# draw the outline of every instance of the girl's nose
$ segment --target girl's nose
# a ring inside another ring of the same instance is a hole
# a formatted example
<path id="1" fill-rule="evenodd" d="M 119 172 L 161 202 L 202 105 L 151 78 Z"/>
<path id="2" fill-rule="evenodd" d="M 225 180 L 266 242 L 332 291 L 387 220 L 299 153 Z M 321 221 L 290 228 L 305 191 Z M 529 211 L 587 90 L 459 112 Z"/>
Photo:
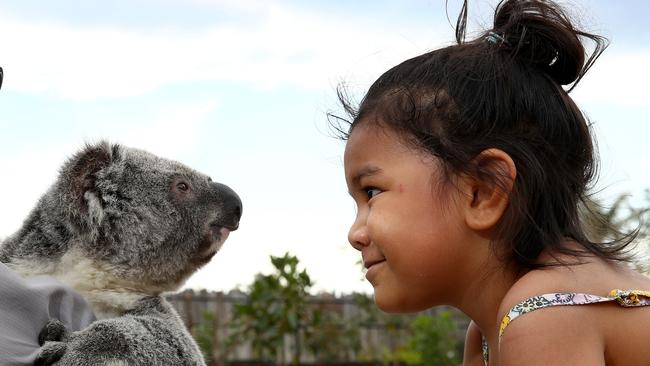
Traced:
<path id="1" fill-rule="evenodd" d="M 358 218 L 351 227 L 348 234 L 348 240 L 351 245 L 356 249 L 360 251 L 363 247 L 368 246 L 370 242 L 367 227 L 364 222 Z"/>

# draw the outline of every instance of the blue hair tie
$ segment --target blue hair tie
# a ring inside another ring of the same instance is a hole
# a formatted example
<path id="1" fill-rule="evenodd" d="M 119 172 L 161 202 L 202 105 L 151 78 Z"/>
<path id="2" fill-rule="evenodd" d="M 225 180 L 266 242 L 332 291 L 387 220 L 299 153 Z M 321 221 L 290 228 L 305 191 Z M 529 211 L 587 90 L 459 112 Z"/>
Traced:
<path id="1" fill-rule="evenodd" d="M 503 36 L 491 30 L 485 38 L 485 42 L 486 41 L 490 44 L 496 45 L 503 44 L 507 44 L 507 42 Z"/>

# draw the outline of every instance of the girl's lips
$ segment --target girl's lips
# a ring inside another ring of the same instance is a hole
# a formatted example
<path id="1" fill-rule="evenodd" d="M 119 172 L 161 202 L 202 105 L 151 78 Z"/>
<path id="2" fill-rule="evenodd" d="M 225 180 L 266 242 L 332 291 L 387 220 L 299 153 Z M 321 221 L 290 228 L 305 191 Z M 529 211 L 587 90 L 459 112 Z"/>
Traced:
<path id="1" fill-rule="evenodd" d="M 377 264 L 385 262 L 385 259 L 374 259 L 372 260 L 364 260 L 364 266 L 366 269 L 370 269 L 373 266 Z"/>
<path id="2" fill-rule="evenodd" d="M 365 262 L 365 263 L 367 270 L 365 276 L 368 281 L 374 286 L 376 286 L 376 282 L 378 274 L 381 270 L 386 262 L 386 261 L 387 260 L 383 259 L 381 260 L 370 262 Z"/>

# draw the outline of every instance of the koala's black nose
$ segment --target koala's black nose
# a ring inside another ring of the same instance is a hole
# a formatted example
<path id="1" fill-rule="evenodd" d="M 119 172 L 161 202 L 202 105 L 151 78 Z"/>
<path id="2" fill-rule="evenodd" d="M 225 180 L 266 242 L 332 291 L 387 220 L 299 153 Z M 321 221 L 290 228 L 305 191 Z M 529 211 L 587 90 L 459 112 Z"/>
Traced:
<path id="1" fill-rule="evenodd" d="M 217 197 L 221 204 L 222 213 L 220 223 L 222 226 L 234 231 L 238 228 L 240 219 L 242 214 L 242 203 L 237 193 L 229 187 L 223 184 L 217 183 L 211 183 L 217 193 Z"/>

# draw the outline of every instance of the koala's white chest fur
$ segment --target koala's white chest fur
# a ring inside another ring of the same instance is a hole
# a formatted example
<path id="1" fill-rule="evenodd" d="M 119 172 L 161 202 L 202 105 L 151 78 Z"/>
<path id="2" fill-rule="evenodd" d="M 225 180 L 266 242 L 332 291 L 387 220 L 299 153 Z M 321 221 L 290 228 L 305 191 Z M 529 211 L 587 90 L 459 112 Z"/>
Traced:
<path id="1" fill-rule="evenodd" d="M 152 293 L 142 288 L 142 284 L 133 283 L 118 278 L 111 274 L 110 265 L 91 260 L 77 250 L 70 250 L 56 262 L 44 260 L 28 260 L 18 259 L 7 264 L 11 269 L 24 277 L 43 275 L 51 276 L 73 288 L 83 296 L 89 304 L 98 319 L 110 318 L 122 315 L 128 309 L 132 307 L 135 302 Z"/>

